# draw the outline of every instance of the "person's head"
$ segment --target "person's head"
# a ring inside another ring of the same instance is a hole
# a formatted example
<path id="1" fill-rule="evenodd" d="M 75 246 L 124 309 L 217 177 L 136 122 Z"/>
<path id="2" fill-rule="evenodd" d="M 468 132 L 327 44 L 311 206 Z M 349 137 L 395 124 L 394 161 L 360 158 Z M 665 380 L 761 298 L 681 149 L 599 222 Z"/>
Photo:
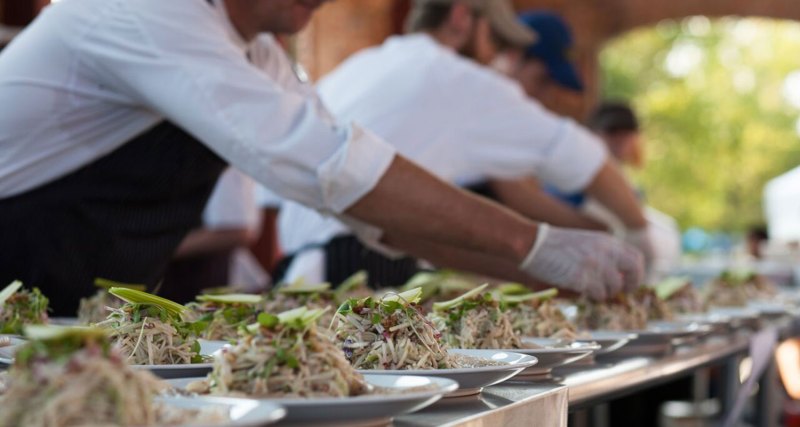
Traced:
<path id="1" fill-rule="evenodd" d="M 763 256 L 762 252 L 763 246 L 769 239 L 767 227 L 763 225 L 758 225 L 749 228 L 747 234 L 747 250 L 750 255 L 757 259 L 761 259 Z"/>
<path id="2" fill-rule="evenodd" d="M 257 33 L 266 32 L 281 34 L 294 34 L 300 31 L 307 25 L 316 9 L 329 0 L 225 0 L 225 5 L 232 22 L 244 38 L 253 38 Z"/>
<path id="3" fill-rule="evenodd" d="M 587 125 L 605 142 L 613 156 L 621 163 L 637 167 L 641 167 L 644 161 L 641 144 L 641 138 L 638 120 L 634 111 L 626 103 L 618 102 L 604 102 L 590 115 Z"/>
<path id="4" fill-rule="evenodd" d="M 552 87 L 557 86 L 579 92 L 583 90 L 583 84 L 571 59 L 571 52 L 573 45 L 573 40 L 570 29 L 566 23 L 559 15 L 545 11 L 528 11 L 519 15 L 519 21 L 538 35 L 538 40 L 522 49 L 514 48 L 510 46 L 499 51 L 493 65 L 500 71 L 518 81 L 529 96 L 539 99 L 544 98 L 546 94 Z"/>
<path id="5" fill-rule="evenodd" d="M 460 53 L 485 65 L 494 57 L 498 43 L 522 47 L 531 44 L 536 38 L 534 33 L 516 21 L 513 9 L 508 0 L 414 0 L 406 25 L 409 32 L 428 32 L 441 43 L 451 47 Z"/>

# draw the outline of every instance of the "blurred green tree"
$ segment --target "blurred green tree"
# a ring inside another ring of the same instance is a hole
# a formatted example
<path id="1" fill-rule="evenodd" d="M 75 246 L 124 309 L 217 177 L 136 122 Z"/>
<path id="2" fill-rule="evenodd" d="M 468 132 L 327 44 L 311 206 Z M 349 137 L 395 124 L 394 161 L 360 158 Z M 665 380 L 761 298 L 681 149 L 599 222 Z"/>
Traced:
<path id="1" fill-rule="evenodd" d="M 602 99 L 629 100 L 640 115 L 644 132 L 647 166 L 641 171 L 632 171 L 633 178 L 644 190 L 649 204 L 675 217 L 683 229 L 695 226 L 718 231 L 741 232 L 750 225 L 763 222 L 762 189 L 768 180 L 800 164 L 800 58 L 800 23 L 753 18 L 723 18 L 710 20 L 705 17 L 690 17 L 680 21 L 665 21 L 651 27 L 631 31 L 611 41 L 601 53 Z"/>

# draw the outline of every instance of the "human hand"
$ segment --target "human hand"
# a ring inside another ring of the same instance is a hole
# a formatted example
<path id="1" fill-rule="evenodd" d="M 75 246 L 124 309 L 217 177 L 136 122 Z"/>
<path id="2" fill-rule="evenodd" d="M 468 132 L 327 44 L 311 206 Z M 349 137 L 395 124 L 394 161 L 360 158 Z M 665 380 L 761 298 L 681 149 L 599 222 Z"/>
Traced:
<path id="1" fill-rule="evenodd" d="M 620 292 L 629 292 L 641 285 L 644 275 L 643 256 L 635 249 L 629 245 L 601 232 L 567 229 L 540 223 L 536 240 L 530 252 L 520 266 L 521 270 L 536 279 L 550 283 L 560 288 L 571 290 L 588 296 L 596 300 L 603 300 Z"/>

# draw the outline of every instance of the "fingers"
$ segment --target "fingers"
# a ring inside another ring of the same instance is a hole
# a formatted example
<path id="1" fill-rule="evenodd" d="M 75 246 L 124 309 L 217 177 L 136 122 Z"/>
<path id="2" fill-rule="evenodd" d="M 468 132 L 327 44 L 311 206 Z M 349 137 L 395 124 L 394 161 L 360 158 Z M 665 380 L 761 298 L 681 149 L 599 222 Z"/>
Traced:
<path id="1" fill-rule="evenodd" d="M 644 259 L 641 253 L 637 250 L 629 246 L 625 245 L 619 255 L 617 266 L 622 275 L 624 291 L 629 292 L 633 291 L 644 283 Z"/>
<path id="2" fill-rule="evenodd" d="M 603 278 L 608 297 L 612 297 L 624 291 L 623 274 L 621 273 L 612 265 L 610 268 L 605 268 L 603 271 Z"/>

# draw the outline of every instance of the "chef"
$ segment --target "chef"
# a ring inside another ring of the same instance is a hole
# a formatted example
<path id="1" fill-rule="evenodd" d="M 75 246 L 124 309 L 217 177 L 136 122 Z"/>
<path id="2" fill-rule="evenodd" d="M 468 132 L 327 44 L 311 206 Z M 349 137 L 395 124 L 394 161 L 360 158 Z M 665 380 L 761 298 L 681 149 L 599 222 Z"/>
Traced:
<path id="1" fill-rule="evenodd" d="M 495 56 L 494 45 L 512 45 L 521 50 L 533 43 L 506 0 L 416 0 L 408 18 L 409 34 L 389 38 L 381 46 L 364 50 L 354 55 L 319 82 L 318 89 L 325 104 L 337 117 L 362 123 L 394 145 L 400 152 L 451 183 L 466 185 L 488 178 L 512 179 L 534 175 L 551 182 L 564 191 L 587 190 L 615 211 L 641 218 L 641 210 L 634 195 L 608 157 L 606 148 L 591 132 L 569 119 L 555 115 L 527 96 L 517 82 L 483 65 Z M 417 259 L 373 251 L 363 245 L 345 224 L 297 204 L 284 204 L 279 223 L 280 239 L 285 252 L 290 254 L 284 280 L 289 281 L 302 277 L 311 282 L 323 280 L 338 283 L 355 271 L 367 269 L 372 286 L 397 286 L 417 272 Z M 510 280 L 520 280 L 514 268 L 503 266 L 485 256 L 475 256 L 452 247 L 433 245 L 407 238 L 405 251 L 429 260 L 439 266 L 463 269 Z"/>
<path id="2" fill-rule="evenodd" d="M 99 277 L 122 282 L 156 284 L 166 263 L 186 233 L 200 224 L 201 212 L 221 171 L 230 164 L 281 195 L 349 222 L 365 240 L 392 245 L 398 236 L 411 236 L 487 254 L 523 273 L 601 298 L 641 280 L 641 258 L 634 250 L 601 234 L 583 234 L 534 224 L 444 183 L 396 153 L 383 139 L 356 124 L 336 121 L 326 112 L 311 89 L 297 81 L 284 54 L 269 33 L 294 33 L 304 27 L 322 0 L 64 0 L 49 7 L 0 54 L 0 181 L 0 281 L 19 279 L 49 295 L 55 315 L 72 315 L 80 297 L 93 293 L 92 282 Z"/>

